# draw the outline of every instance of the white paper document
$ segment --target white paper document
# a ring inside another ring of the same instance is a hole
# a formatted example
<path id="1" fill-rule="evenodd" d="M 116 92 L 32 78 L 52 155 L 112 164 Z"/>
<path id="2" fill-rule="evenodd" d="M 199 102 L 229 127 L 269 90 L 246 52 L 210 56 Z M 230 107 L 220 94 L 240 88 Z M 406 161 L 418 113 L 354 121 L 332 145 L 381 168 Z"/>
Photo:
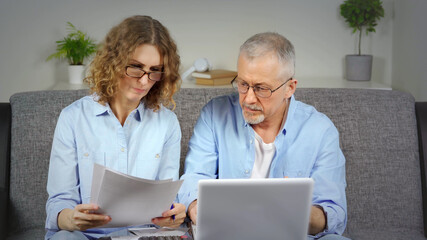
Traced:
<path id="1" fill-rule="evenodd" d="M 159 236 L 180 236 L 185 235 L 189 228 L 132 228 L 134 229 L 129 229 L 130 232 L 140 237 Z"/>
<path id="2" fill-rule="evenodd" d="M 160 217 L 164 211 L 169 210 L 183 181 L 183 180 L 176 181 L 168 180 L 149 180 L 135 177 L 115 171 L 98 164 L 94 164 L 91 194 L 91 203 L 97 204 L 101 208 L 97 212 L 108 215 L 113 219 L 108 224 L 102 227 L 116 227 L 133 226 L 151 223 L 151 219 L 155 217 Z"/>

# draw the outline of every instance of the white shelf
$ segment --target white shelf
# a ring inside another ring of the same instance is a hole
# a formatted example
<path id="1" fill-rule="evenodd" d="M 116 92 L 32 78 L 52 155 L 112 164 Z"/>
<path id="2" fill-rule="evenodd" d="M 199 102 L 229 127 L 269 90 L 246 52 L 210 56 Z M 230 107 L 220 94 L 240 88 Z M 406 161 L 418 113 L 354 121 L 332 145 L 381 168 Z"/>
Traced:
<path id="1" fill-rule="evenodd" d="M 298 79 L 298 83 L 297 88 L 347 88 L 370 89 L 392 90 L 391 86 L 385 85 L 387 84 L 378 83 L 372 80 L 370 81 L 349 81 L 345 79 L 336 79 L 332 78 L 324 79 L 312 79 L 296 78 Z"/>
<path id="2" fill-rule="evenodd" d="M 214 86 L 206 85 L 200 85 L 196 84 L 194 80 L 193 81 L 189 80 L 190 81 L 183 81 L 181 85 L 181 88 L 232 88 L 232 86 L 231 84 L 223 85 Z"/>
<path id="3" fill-rule="evenodd" d="M 298 78 L 298 83 L 297 88 L 351 88 L 368 89 L 372 89 L 391 90 L 392 88 L 385 84 L 378 83 L 374 81 L 350 81 L 343 79 L 308 79 Z M 81 84 L 72 84 L 64 82 L 58 82 L 49 90 L 67 90 L 84 89 L 88 89 L 87 85 Z M 213 86 L 203 85 L 199 85 L 195 84 L 195 81 L 186 81 L 182 83 L 181 88 L 231 88 L 231 84 L 225 85 Z"/>

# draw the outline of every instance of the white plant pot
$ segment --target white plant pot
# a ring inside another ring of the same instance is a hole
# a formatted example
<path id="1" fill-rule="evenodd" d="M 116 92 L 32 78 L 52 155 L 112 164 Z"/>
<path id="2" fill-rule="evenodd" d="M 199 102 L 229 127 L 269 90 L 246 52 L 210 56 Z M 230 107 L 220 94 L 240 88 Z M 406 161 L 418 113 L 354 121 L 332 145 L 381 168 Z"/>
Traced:
<path id="1" fill-rule="evenodd" d="M 371 79 L 372 65 L 373 56 L 371 55 L 346 55 L 346 79 L 352 81 L 368 81 Z"/>
<path id="2" fill-rule="evenodd" d="M 83 82 L 85 66 L 81 65 L 69 65 L 68 68 L 69 83 L 72 84 L 83 84 Z"/>

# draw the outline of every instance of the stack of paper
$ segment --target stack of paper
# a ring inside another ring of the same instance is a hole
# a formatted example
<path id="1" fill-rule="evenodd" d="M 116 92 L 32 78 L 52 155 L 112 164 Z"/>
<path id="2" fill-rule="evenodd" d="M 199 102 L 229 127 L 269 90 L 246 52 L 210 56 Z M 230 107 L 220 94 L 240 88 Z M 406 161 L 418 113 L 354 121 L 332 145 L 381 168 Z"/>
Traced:
<path id="1" fill-rule="evenodd" d="M 149 180 L 135 177 L 112 170 L 98 164 L 94 164 L 91 194 L 91 202 L 100 206 L 98 213 L 109 215 L 112 219 L 108 224 L 102 227 L 116 227 L 133 226 L 151 223 L 151 219 L 155 217 L 160 217 L 163 212 L 170 209 L 183 180 L 176 181 L 168 180 Z"/>

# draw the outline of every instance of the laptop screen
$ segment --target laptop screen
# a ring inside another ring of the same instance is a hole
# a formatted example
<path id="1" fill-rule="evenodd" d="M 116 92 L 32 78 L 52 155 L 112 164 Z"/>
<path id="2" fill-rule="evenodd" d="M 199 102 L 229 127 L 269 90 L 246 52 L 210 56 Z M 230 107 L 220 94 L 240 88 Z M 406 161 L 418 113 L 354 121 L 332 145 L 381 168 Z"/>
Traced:
<path id="1" fill-rule="evenodd" d="M 308 227 L 314 181 L 309 178 L 287 178 L 285 179 L 219 179 L 203 180 L 199 181 L 199 185 L 196 233 L 197 240 L 211 240 L 218 239 L 229 240 L 242 239 L 246 240 L 251 239 L 285 239 L 300 240 L 307 239 Z"/>

